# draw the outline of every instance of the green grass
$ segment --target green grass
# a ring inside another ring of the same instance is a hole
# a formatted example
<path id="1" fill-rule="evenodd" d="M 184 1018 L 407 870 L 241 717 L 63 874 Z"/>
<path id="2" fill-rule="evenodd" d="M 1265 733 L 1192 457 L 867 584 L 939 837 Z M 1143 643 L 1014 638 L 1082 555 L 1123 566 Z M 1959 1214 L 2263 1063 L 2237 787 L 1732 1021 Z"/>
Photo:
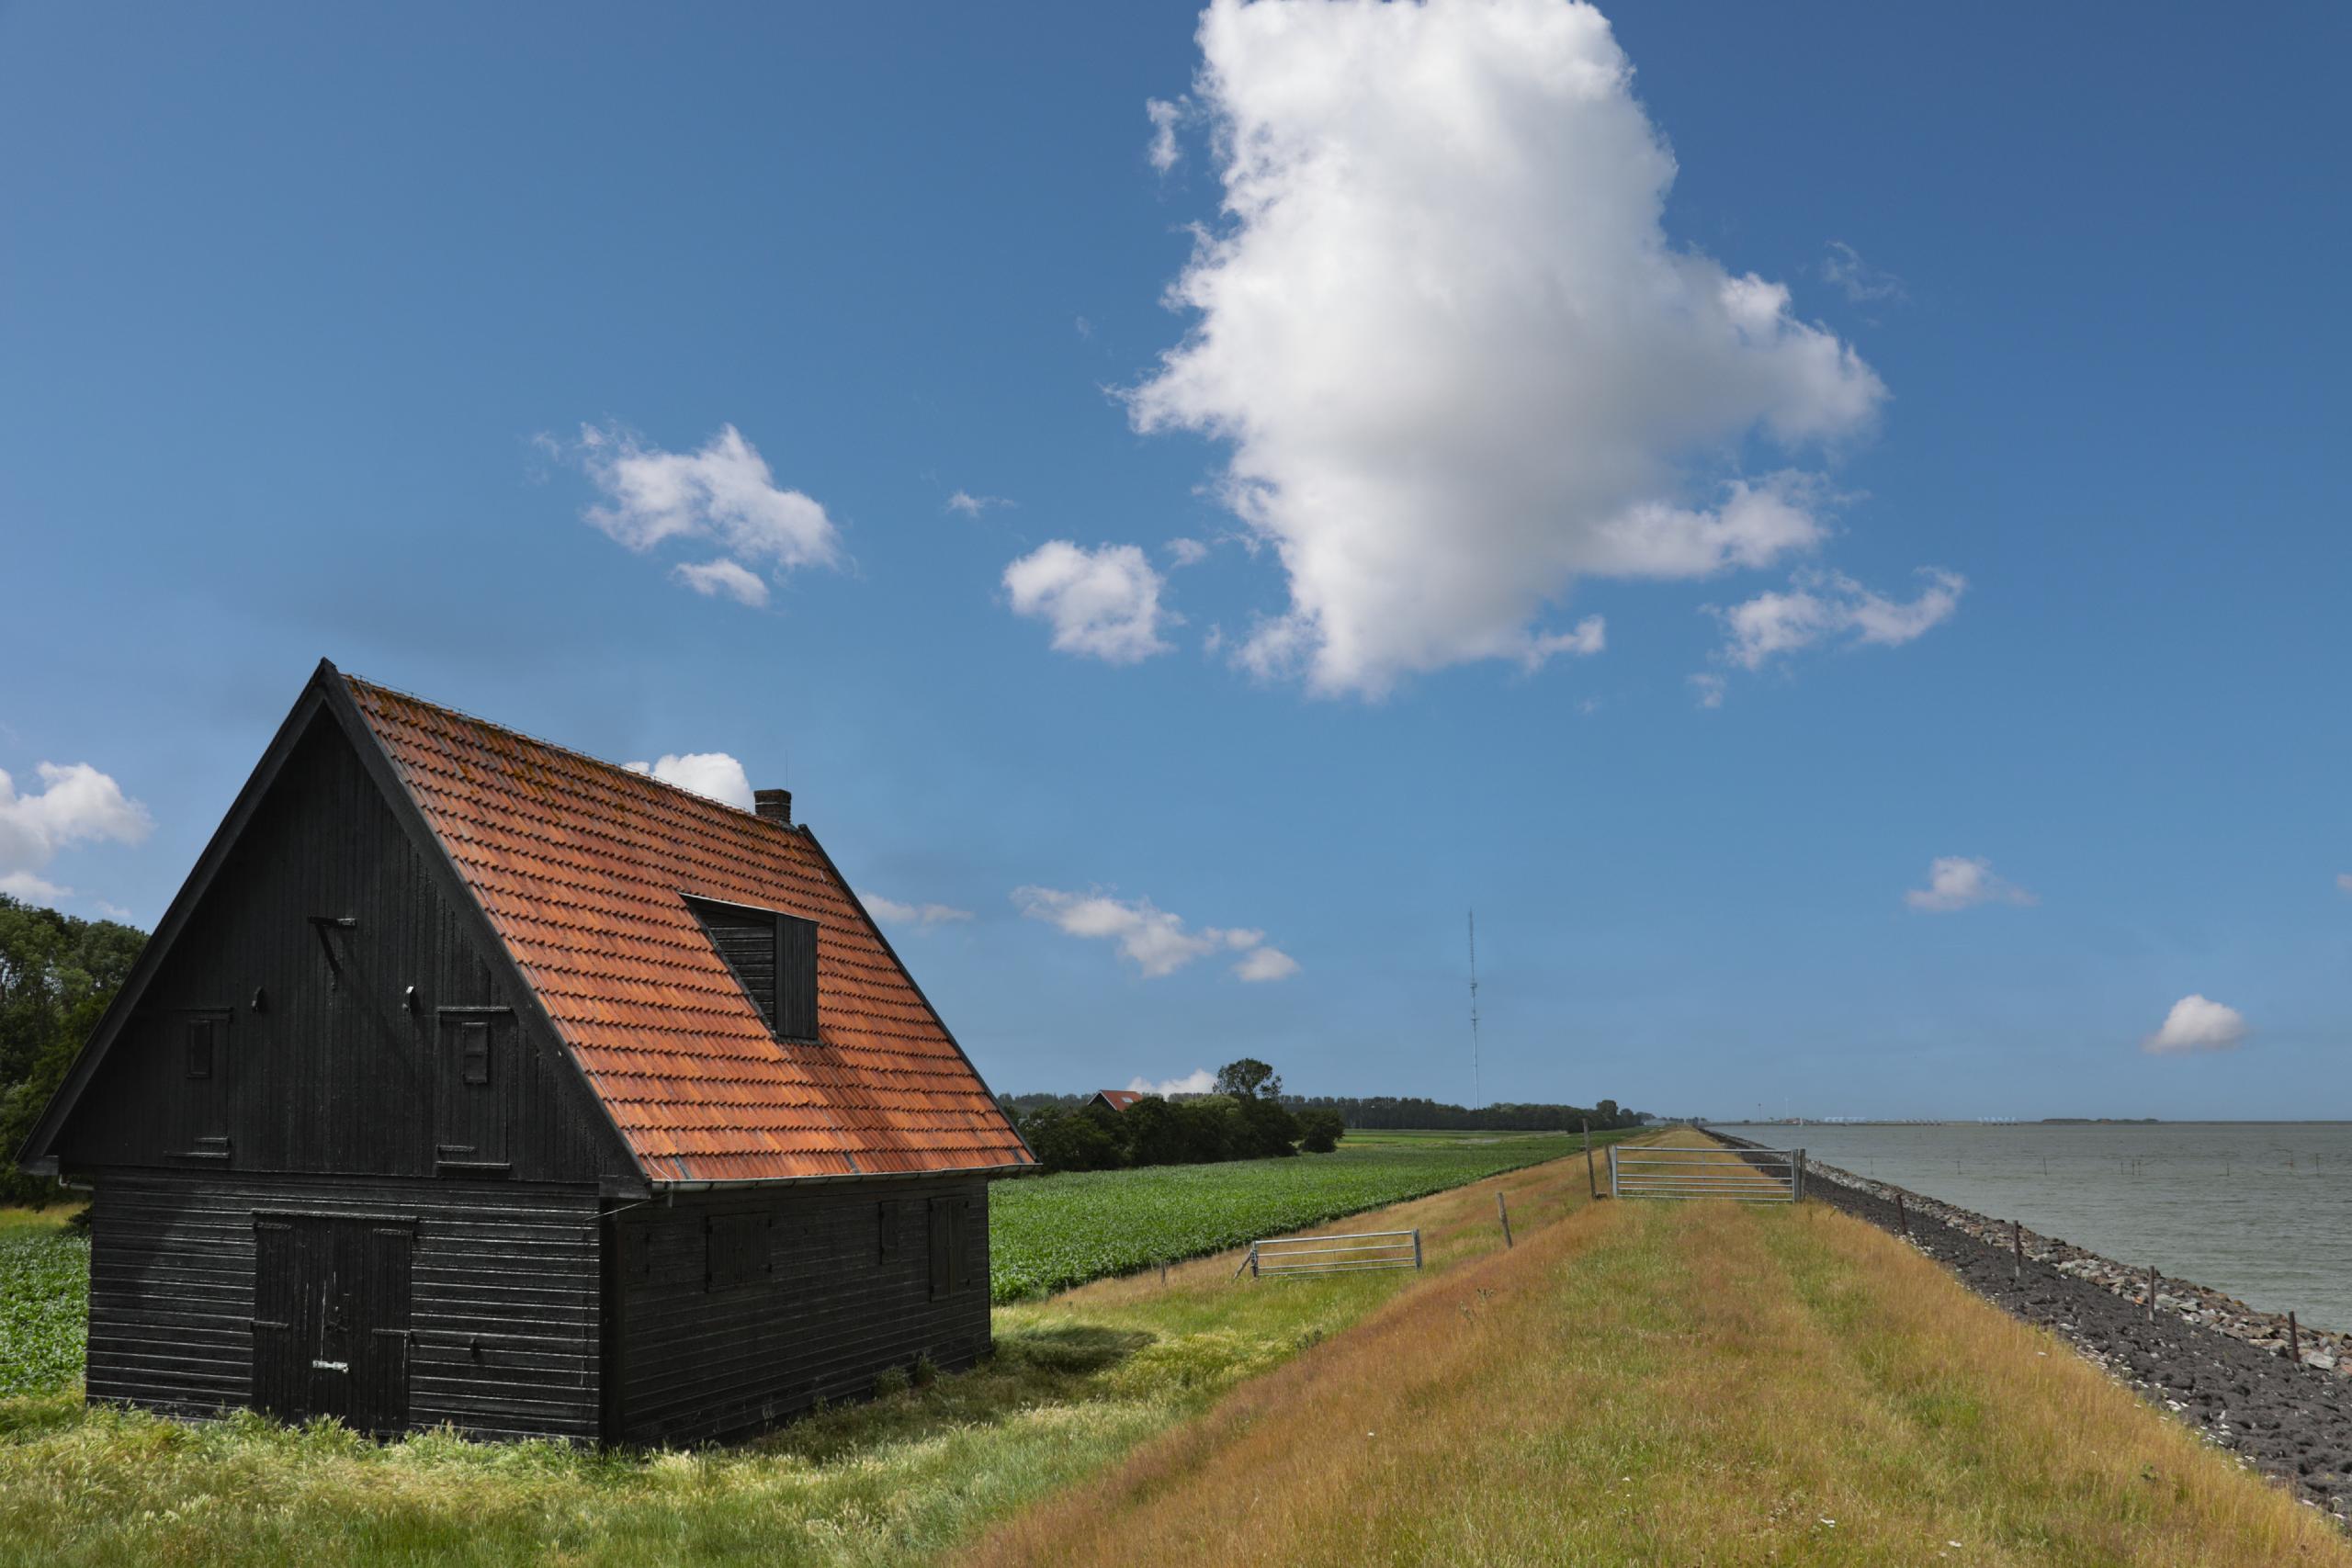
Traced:
<path id="1" fill-rule="evenodd" d="M 1046 1294 L 1087 1281 L 1226 1249 L 1255 1239 L 1439 1191 L 1566 1155 L 1582 1148 L 1577 1135 L 1547 1134 L 1369 1132 L 1350 1134 L 1335 1154 L 1290 1158 L 1060 1175 L 998 1183 L 990 1191 L 991 1280 L 994 1300 L 1003 1303 Z M 1595 1147 L 1628 1134 L 1602 1133 L 1594 1136 Z"/>
<path id="2" fill-rule="evenodd" d="M 1068 1295 L 995 1310 L 998 1353 L 978 1369 L 866 1404 L 822 1412 L 753 1445 L 693 1452 L 590 1453 L 550 1443 L 471 1444 L 442 1432 L 379 1446 L 328 1425 L 288 1430 L 249 1416 L 194 1425 L 82 1404 L 73 1391 L 0 1400 L 0 1565 L 387 1563 L 447 1565 L 542 1562 L 593 1568 L 681 1563 L 878 1565 L 930 1561 L 1050 1491 L 1085 1483 L 1148 1437 L 1197 1416 L 1238 1384 L 1340 1333 L 1386 1301 L 1498 1247 L 1492 1197 L 1483 1189 L 1428 1197 L 1395 1218 L 1425 1230 L 1431 1273 L 1364 1274 L 1308 1280 L 1238 1282 L 1218 1264 L 1179 1266 L 1164 1287 L 1154 1278 L 1103 1281 Z M 1583 1202 L 1581 1161 L 1510 1177 L 1521 1245 Z"/>
<path id="3" fill-rule="evenodd" d="M 0 1209 L 0 1397 L 57 1390 L 79 1379 L 83 1368 L 90 1249 L 86 1235 L 66 1230 L 67 1210 L 33 1211 Z"/>

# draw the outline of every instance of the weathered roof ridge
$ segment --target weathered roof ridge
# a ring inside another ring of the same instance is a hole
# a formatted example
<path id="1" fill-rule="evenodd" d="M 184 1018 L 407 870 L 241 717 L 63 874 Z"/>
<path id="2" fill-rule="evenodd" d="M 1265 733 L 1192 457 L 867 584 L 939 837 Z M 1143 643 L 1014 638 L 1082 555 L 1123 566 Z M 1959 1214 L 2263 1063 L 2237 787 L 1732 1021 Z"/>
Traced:
<path id="1" fill-rule="evenodd" d="M 740 815 L 757 817 L 757 812 L 662 778 L 649 770 L 644 772 L 527 731 L 365 676 L 339 670 L 335 672 L 350 686 L 364 686 L 375 692 L 439 712 L 480 728 L 488 729 L 586 763 L 679 792 L 694 799 L 716 805 Z"/>

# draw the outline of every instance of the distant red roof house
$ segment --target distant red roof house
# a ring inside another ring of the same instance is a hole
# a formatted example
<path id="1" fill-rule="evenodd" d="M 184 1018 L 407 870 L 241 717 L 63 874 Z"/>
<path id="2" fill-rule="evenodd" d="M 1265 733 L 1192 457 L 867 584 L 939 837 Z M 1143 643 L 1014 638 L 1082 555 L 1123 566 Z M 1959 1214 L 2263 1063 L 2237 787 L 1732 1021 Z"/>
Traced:
<path id="1" fill-rule="evenodd" d="M 1114 1112 L 1122 1112 L 1145 1096 L 1142 1091 L 1106 1089 L 1095 1093 L 1089 1101 L 1090 1106 L 1099 1104 Z"/>

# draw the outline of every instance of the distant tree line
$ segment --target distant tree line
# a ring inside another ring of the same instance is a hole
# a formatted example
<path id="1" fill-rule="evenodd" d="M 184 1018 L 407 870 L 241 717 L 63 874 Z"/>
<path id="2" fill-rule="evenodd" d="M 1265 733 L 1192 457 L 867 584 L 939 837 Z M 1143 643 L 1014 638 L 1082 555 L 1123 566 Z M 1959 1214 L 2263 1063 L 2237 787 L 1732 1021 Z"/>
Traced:
<path id="1" fill-rule="evenodd" d="M 1550 1131 L 1574 1132 L 1588 1122 L 1594 1131 L 1641 1126 L 1653 1119 L 1648 1113 L 1622 1109 L 1613 1100 L 1602 1099 L 1595 1107 L 1536 1103 L 1496 1103 L 1475 1109 L 1413 1097 L 1318 1097 L 1283 1096 L 1282 1103 L 1295 1113 L 1321 1108 L 1338 1112 L 1348 1128 L 1365 1130 L 1424 1129 L 1434 1130 Z"/>
<path id="2" fill-rule="evenodd" d="M 1023 1135 L 1047 1172 L 1095 1170 L 1291 1156 L 1302 1151 L 1329 1154 L 1347 1130 L 1340 1115 L 1325 1108 L 1294 1111 L 1283 1104 L 1280 1079 L 1267 1064 L 1245 1057 L 1220 1069 L 1214 1092 L 1178 1099 L 1146 1093 L 1120 1111 L 1094 1102 L 1092 1096 L 1026 1094 L 1008 1100 Z"/>
<path id="3" fill-rule="evenodd" d="M 0 1201 L 44 1203 L 62 1195 L 57 1183 L 25 1177 L 15 1162 L 40 1114 L 122 984 L 146 942 L 145 932 L 118 922 L 86 920 L 0 894 Z"/>

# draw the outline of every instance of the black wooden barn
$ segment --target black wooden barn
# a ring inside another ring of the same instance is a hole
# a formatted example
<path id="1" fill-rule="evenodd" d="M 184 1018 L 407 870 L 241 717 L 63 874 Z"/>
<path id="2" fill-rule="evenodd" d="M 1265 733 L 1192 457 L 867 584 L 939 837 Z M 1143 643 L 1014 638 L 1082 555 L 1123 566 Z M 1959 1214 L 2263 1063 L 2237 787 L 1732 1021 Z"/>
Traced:
<path id="1" fill-rule="evenodd" d="M 329 1415 L 377 1434 L 447 1423 L 475 1436 L 680 1443 L 750 1433 L 823 1400 L 863 1398 L 887 1368 L 968 1365 L 989 1344 L 987 1179 L 1034 1163 L 1011 1123 L 783 791 L 762 791 L 751 813 L 344 675 L 322 662 L 23 1152 L 26 1168 L 95 1188 L 88 1396 L 194 1416 L 247 1404 L 288 1417 Z"/>

